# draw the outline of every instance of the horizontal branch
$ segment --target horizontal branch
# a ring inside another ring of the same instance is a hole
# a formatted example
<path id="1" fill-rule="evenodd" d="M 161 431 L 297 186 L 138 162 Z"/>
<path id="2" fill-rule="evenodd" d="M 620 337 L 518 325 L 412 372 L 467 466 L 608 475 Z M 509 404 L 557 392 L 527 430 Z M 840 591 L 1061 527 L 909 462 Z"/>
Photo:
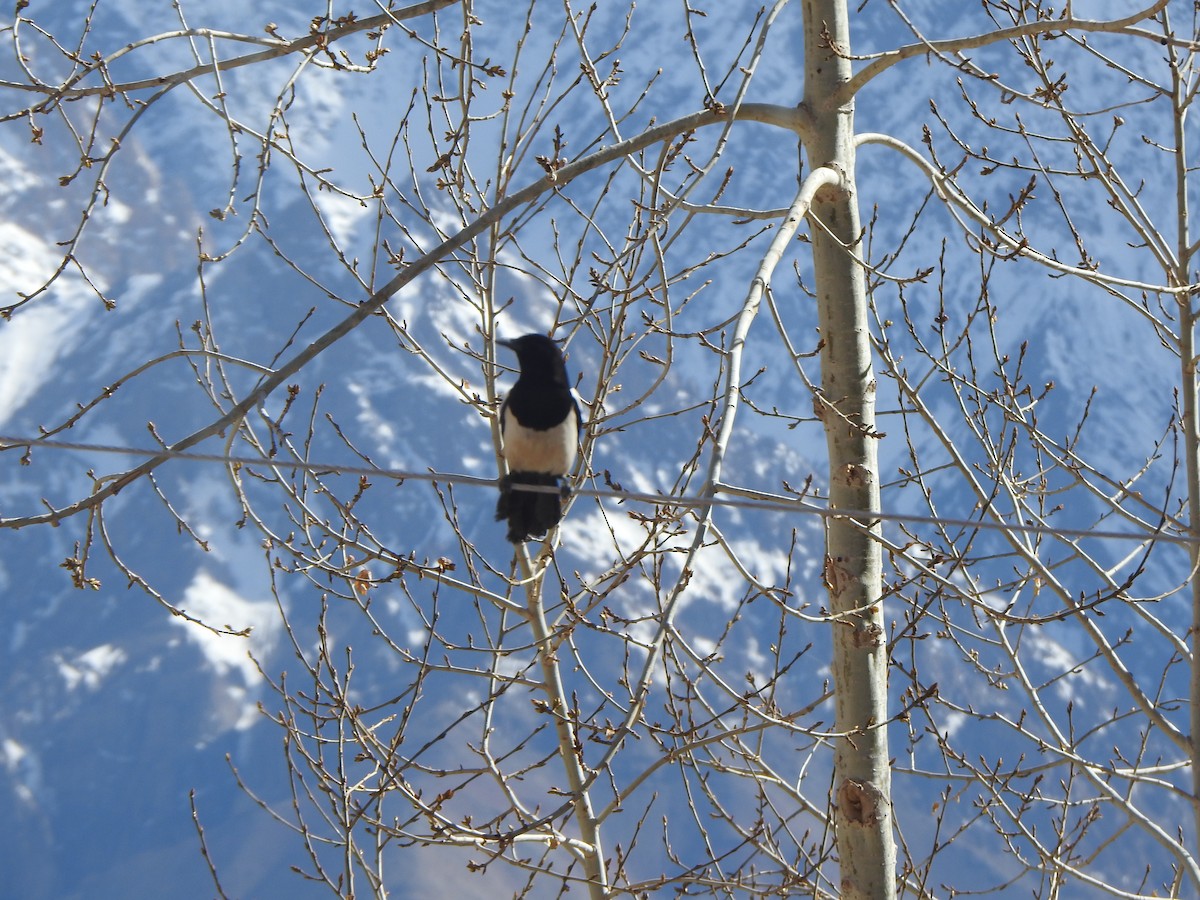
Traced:
<path id="1" fill-rule="evenodd" d="M 886 52 L 859 70 L 826 101 L 831 105 L 838 106 L 849 103 L 866 84 L 899 62 L 931 53 L 940 54 L 981 48 L 996 43 L 1034 36 L 1068 31 L 1083 32 L 1111 32 L 1126 29 L 1155 15 L 1167 7 L 1169 0 L 1156 0 L 1149 7 L 1122 18 L 1113 20 L 1096 20 L 1069 18 L 1036 21 L 971 36 L 931 41 L 923 41 Z"/>
<path id="2" fill-rule="evenodd" d="M 226 60 L 203 64 L 169 75 L 121 83 L 104 83 L 93 87 L 75 88 L 71 87 L 94 73 L 102 71 L 111 63 L 135 49 L 171 37 L 199 37 L 243 41 L 251 40 L 244 36 L 208 29 L 190 29 L 152 37 L 127 45 L 113 54 L 91 63 L 62 85 L 54 86 L 5 81 L 0 83 L 3 87 L 50 95 L 52 100 L 70 100 L 99 95 L 105 96 L 180 84 L 202 76 L 267 61 L 322 46 L 363 31 L 382 28 L 394 23 L 428 14 L 459 2 L 459 0 L 426 0 L 420 3 L 384 14 L 353 21 L 319 33 L 313 33 L 291 41 L 258 39 L 273 46 L 269 49 Z"/>

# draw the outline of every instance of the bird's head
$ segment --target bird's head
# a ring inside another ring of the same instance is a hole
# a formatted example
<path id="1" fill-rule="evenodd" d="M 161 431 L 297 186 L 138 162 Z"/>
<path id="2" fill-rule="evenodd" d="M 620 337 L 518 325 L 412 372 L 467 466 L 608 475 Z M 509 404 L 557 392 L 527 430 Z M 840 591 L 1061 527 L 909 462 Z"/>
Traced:
<path id="1" fill-rule="evenodd" d="M 566 383 L 566 372 L 564 358 L 557 344 L 547 336 L 533 332 L 511 340 L 497 340 L 497 344 L 511 349 L 517 356 L 522 376 L 528 376 Z"/>

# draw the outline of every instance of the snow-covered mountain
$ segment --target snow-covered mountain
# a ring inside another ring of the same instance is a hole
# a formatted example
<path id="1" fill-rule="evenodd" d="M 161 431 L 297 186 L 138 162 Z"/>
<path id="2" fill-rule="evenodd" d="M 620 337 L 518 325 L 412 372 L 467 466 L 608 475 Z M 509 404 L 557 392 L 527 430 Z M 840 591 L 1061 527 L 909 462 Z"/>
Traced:
<path id="1" fill-rule="evenodd" d="M 394 136 L 411 99 L 395 87 L 420 81 L 428 21 L 408 36 L 391 29 L 376 73 L 304 69 L 290 56 L 176 86 L 144 113 L 79 99 L 64 117 L 36 116 L 41 140 L 30 142 L 30 120 L 12 118 L 0 130 L 0 303 L 49 281 L 68 251 L 78 259 L 0 326 L 0 435 L 33 436 L 100 401 L 58 438 L 101 447 L 154 447 L 202 428 L 263 375 L 335 325 L 398 270 L 388 251 L 412 261 L 466 216 L 436 185 L 447 174 L 428 141 L 413 146 L 411 165 Z M 338 643 L 354 646 L 363 706 L 407 690 L 392 653 L 357 607 L 330 597 L 334 582 L 273 560 L 294 530 L 339 528 L 337 505 L 313 492 L 310 509 L 261 501 L 294 473 L 264 465 L 235 480 L 224 465 L 177 459 L 105 502 L 103 517 L 0 532 L 0 600 L 7 621 L 0 721 L 0 853 L 7 895 L 34 898 L 205 897 L 214 895 L 189 795 L 224 891 L 240 897 L 310 897 L 327 890 L 287 871 L 308 864 L 302 838 L 259 807 L 291 808 L 275 681 L 315 648 L 319 613 Z M 302 442 L 313 422 L 312 460 L 413 473 L 496 474 L 489 425 L 471 398 L 486 391 L 474 280 L 492 277 L 465 264 L 455 277 L 424 276 L 302 369 L 271 397 L 250 418 L 260 438 Z M 1133 471 L 1171 420 L 1172 358 L 1142 338 L 1136 366 L 1096 368 L 1085 362 L 1143 326 L 1135 314 L 1054 280 L 1038 298 L 1017 275 L 996 274 L 999 342 L 1031 341 L 1028 381 L 1059 384 L 1044 408 L 1067 419 L 1096 384 L 1102 388 L 1084 448 L 1104 468 Z M 822 604 L 822 530 L 818 518 L 727 509 L 718 518 L 729 551 L 712 546 L 699 557 L 677 626 L 734 683 L 788 650 L 801 661 L 778 690 L 781 709 L 819 693 L 829 665 L 821 631 L 782 633 L 768 600 L 745 587 L 743 568 L 766 584 L 787 582 L 796 608 L 815 614 Z M 699 341 L 676 344 L 672 372 L 644 400 L 606 422 L 590 466 L 630 491 L 669 491 L 691 463 L 718 375 L 718 355 Z M 354 513 L 371 527 L 370 542 L 417 561 L 447 558 L 494 589 L 509 558 L 486 489 L 375 476 Z M 765 315 L 755 326 L 741 429 L 726 466 L 727 482 L 774 493 L 822 475 L 824 440 L 786 350 Z M 647 79 L 656 83 L 621 132 L 702 108 L 704 78 L 738 56 L 754 18 L 738 4 L 721 4 L 691 22 L 710 69 L 701 73 L 686 42 L 663 48 L 661 34 L 680 34 L 679 10 L 643 3 L 621 51 L 613 108 L 632 107 Z M 500 253 L 495 296 L 502 333 L 544 329 L 556 316 L 556 258 L 585 229 L 570 208 L 604 195 L 605 171 L 585 176 Z M 675 329 L 718 345 L 753 276 L 753 254 L 700 264 L 754 234 L 755 223 L 690 226 L 662 257 L 683 271 L 672 290 L 697 297 L 679 310 Z M 104 475 L 136 465 L 134 454 L 40 449 L 0 454 L 0 517 L 30 515 L 84 498 Z M 795 141 L 761 125 L 733 130 L 718 169 L 734 168 L 722 204 L 770 209 L 788 203 L 795 186 Z M 600 583 L 616 549 L 628 553 L 646 533 L 616 500 L 578 497 L 563 528 L 559 573 L 574 584 Z M 919 148 L 931 98 L 956 93 L 917 61 L 859 99 L 859 128 L 894 133 Z M 270 2 L 183 5 L 187 27 L 300 36 L 326 7 Z M 95 7 L 81 57 L 182 27 L 170 6 L 147 1 Z M 798 6 L 776 24 L 747 100 L 795 105 L 802 87 L 790 48 L 801 46 Z M 920 204 L 928 183 L 881 150 L 861 149 L 862 214 Z M 467 873 L 450 851 L 395 875 L 394 896 L 492 896 L 497 884 Z M 206 53 L 207 34 L 159 41 L 114 61 L 109 76 L 122 83 L 188 68 Z M 23 82 L 22 64 L 47 77 L 70 71 L 66 56 L 27 24 L 9 33 L 0 79 Z M 397 585 L 384 583 L 373 594 L 387 629 L 418 645 L 430 626 Z M 787 273 L 775 293 L 799 352 L 816 349 L 815 311 Z M 650 334 L 623 371 L 619 401 L 656 384 L 665 339 Z M 644 572 L 611 601 L 611 613 L 640 629 L 663 601 Z M 586 325 L 575 330 L 568 351 L 585 400 L 604 376 L 601 349 Z M 522 24 L 504 4 L 480 2 L 475 40 L 502 53 Z M 559 114 L 571 159 L 604 123 L 595 106 L 572 95 Z M 489 182 L 500 126 L 482 120 L 464 151 L 480 184 Z M 1065 631 L 1046 630 L 1040 655 L 1048 679 L 1087 652 Z M 31 15 L 61 41 L 77 40 L 87 3 L 65 3 Z M 864 5 L 860 53 L 885 48 L 900 32 L 887 10 Z M 1116 708 L 1120 692 L 1088 670 L 1060 700 Z M 534 26 L 527 40 L 523 87 L 541 78 L 534 64 L 561 35 Z M 591 32 L 615 44 L 626 19 L 624 4 L 598 4 Z M 1136 265 L 1122 233 L 1095 227 L 1092 252 Z M 356 197 L 371 197 L 389 152 L 393 222 Z M 542 175 L 534 156 L 553 150 L 545 134 L 520 159 L 515 187 Z M 971 184 L 1000 203 L 1023 179 L 1001 173 Z M 943 293 L 975 299 L 978 272 L 949 271 Z M 630 209 L 596 216 L 617 254 Z M 81 169 L 78 124 L 99 109 L 98 137 Z M 978 864 L 1001 880 L 1012 867 L 981 850 L 943 878 Z M 894 430 L 882 450 L 888 478 L 905 463 L 903 437 Z M 913 286 L 908 299 L 933 321 L 940 300 L 930 284 Z M 431 698 L 430 730 L 461 700 L 458 686 Z M 985 25 L 965 9 L 937 35 L 972 33 Z M 926 663 L 950 673 L 963 659 L 945 644 Z M 247 452 L 220 434 L 194 448 L 202 453 Z M 95 171 L 117 137 L 121 144 L 92 203 Z M 471 625 L 453 617 L 437 626 L 467 647 Z M 969 516 L 976 498 L 949 493 L 942 508 Z M 363 34 L 344 44 L 357 65 L 375 44 Z M 665 784 L 662 803 L 680 817 L 688 800 Z M 447 508 L 481 553 L 465 552 L 447 520 Z M 270 165 L 258 172 L 261 132 L 273 128 Z M 727 623 L 744 619 L 752 639 L 725 641 Z M 85 571 L 63 566 L 92 541 Z M 215 37 L 224 54 L 262 49 Z M 5 113 L 30 101 L 5 86 Z M 600 628 L 578 637 L 583 646 L 607 646 Z M 925 803 L 921 789 L 900 783 L 897 796 Z M 519 890 L 515 874 L 494 871 L 503 891 Z M 713 137 L 698 134 L 693 159 L 702 161 Z M 924 3 L 914 14 L 944 16 L 945 3 Z M 350 497 L 360 476 L 330 477 Z M 881 245 L 907 227 L 883 220 Z M 491 98 L 498 117 L 500 84 L 482 79 Z M 570 273 L 577 292 L 590 283 L 585 270 Z M 1155 470 L 1146 481 L 1160 492 L 1167 477 Z M 894 509 L 916 511 L 897 489 Z M 901 823 L 926 839 L 927 822 Z M 1174 557 L 1161 583 L 1179 578 Z M 529 661 L 514 650 L 514 672 Z"/>

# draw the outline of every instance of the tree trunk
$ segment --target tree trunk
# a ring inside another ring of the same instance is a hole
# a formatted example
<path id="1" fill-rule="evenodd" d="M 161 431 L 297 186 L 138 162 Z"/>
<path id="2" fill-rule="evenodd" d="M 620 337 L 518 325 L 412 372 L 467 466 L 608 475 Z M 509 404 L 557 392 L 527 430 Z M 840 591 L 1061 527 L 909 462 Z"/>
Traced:
<path id="1" fill-rule="evenodd" d="M 845 0 L 805 0 L 805 106 L 812 118 L 812 136 L 805 150 L 809 167 L 829 166 L 842 174 L 841 184 L 820 190 L 813 205 L 813 255 L 821 338 L 821 395 L 815 403 L 823 422 L 828 446 L 830 506 L 834 508 L 872 512 L 879 511 L 879 486 L 874 404 L 876 387 L 871 354 L 864 272 L 856 259 L 863 251 L 854 176 L 855 163 L 853 105 L 831 106 L 826 103 L 851 76 L 848 12 Z M 880 524 L 869 516 L 828 520 L 824 576 L 833 615 L 833 671 L 838 739 L 835 757 L 834 814 L 843 898 L 889 898 L 895 896 L 895 865 L 887 736 L 887 657 L 881 597 L 881 549 L 871 534 Z"/>

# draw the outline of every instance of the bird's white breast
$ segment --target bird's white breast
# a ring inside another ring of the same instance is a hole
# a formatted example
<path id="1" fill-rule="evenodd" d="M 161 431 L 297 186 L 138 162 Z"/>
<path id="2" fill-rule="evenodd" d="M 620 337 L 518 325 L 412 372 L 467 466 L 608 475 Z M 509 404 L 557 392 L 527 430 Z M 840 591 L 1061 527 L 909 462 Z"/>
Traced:
<path id="1" fill-rule="evenodd" d="M 576 458 L 578 442 L 578 430 L 576 417 L 573 410 L 564 424 L 547 430 L 533 429 L 520 425 L 512 415 L 506 415 L 503 433 L 503 449 L 510 471 L 526 471 L 558 475 L 563 475 L 569 472 Z"/>

